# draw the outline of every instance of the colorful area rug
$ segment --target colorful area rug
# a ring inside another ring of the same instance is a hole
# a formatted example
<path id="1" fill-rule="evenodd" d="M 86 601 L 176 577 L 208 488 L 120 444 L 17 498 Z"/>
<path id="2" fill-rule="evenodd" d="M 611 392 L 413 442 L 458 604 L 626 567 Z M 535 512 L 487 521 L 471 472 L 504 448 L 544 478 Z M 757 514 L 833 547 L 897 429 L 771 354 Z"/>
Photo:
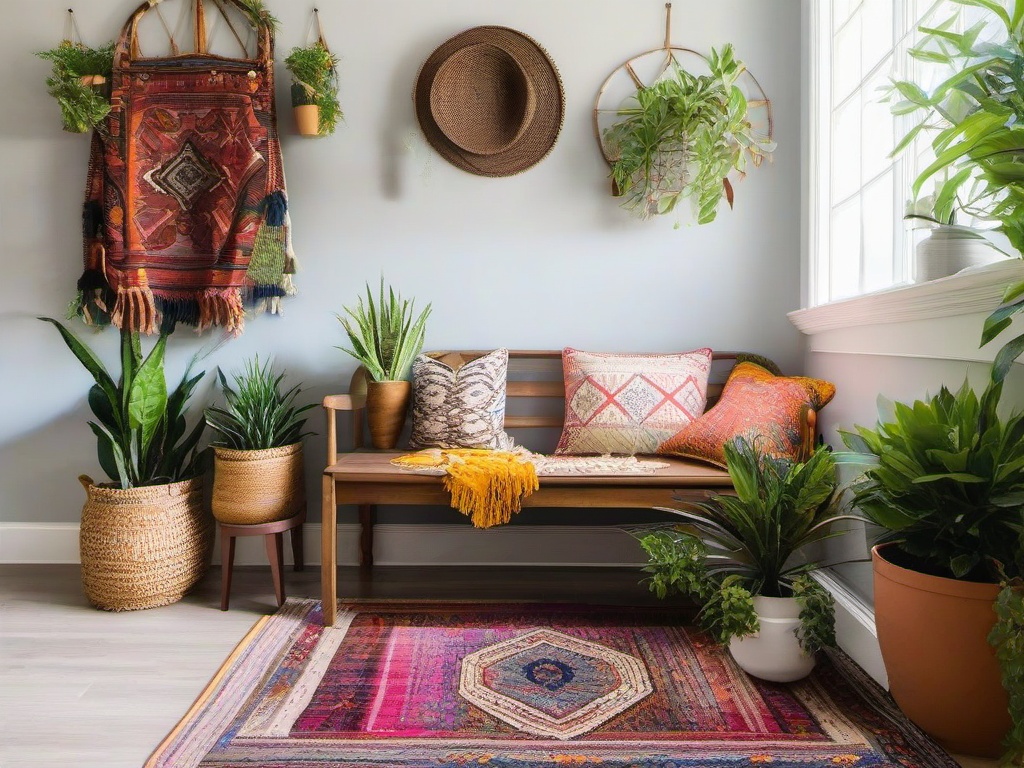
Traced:
<path id="1" fill-rule="evenodd" d="M 336 628 L 323 629 L 318 601 L 290 600 L 277 614 L 258 622 L 176 729 L 156 751 L 146 766 L 219 766 L 386 768 L 449 768 L 486 765 L 495 768 L 598 766 L 605 768 L 711 768 L 716 766 L 957 768 L 952 759 L 902 716 L 888 695 L 841 653 L 823 655 L 810 679 L 792 685 L 771 684 L 748 677 L 707 636 L 685 624 L 685 615 L 661 609 L 470 603 L 345 603 Z"/>

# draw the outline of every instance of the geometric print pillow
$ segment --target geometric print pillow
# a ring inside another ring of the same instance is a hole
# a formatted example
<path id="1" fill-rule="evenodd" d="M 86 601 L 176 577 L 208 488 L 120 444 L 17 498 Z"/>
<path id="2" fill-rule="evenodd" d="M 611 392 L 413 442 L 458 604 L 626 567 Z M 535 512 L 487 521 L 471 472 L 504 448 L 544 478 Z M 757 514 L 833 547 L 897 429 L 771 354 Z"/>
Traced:
<path id="1" fill-rule="evenodd" d="M 410 444 L 413 449 L 430 448 L 466 448 L 509 449 L 513 441 L 504 431 L 508 350 L 502 348 L 469 362 L 455 361 L 451 355 L 438 357 L 422 354 L 415 359 L 412 368 L 412 432 Z"/>
<path id="2" fill-rule="evenodd" d="M 832 399 L 835 393 L 835 386 L 829 382 L 812 378 L 778 376 L 753 362 L 740 362 L 735 366 L 724 387 L 719 401 L 701 417 L 683 428 L 659 447 L 658 453 L 706 461 L 721 467 L 727 466 L 723 445 L 737 437 L 743 437 L 765 455 L 803 462 L 813 447 L 816 413 Z"/>
<path id="3" fill-rule="evenodd" d="M 563 352 L 565 395 L 565 416 L 563 430 L 555 454 L 653 454 L 660 444 L 704 412 L 712 354 L 712 349 L 704 348 L 685 353 L 652 355 L 590 353 L 566 347 Z"/>

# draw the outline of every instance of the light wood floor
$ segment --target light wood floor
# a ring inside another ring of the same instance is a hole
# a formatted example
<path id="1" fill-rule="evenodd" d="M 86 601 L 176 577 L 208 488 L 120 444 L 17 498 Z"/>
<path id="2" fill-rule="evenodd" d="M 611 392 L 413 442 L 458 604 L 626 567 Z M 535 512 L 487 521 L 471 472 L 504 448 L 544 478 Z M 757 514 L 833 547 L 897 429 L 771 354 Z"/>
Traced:
<path id="1" fill-rule="evenodd" d="M 107 613 L 90 608 L 82 595 L 77 566 L 0 566 L 0 768 L 138 768 L 182 715 L 256 619 L 275 610 L 268 568 L 236 569 L 231 611 L 219 612 L 219 569 L 214 569 L 197 591 L 175 605 L 141 612 Z M 339 569 L 339 593 L 346 596 L 450 599 L 511 599 L 628 604 L 654 603 L 654 598 L 636 584 L 637 572 L 625 569 L 458 568 L 377 568 L 371 581 L 361 578 L 358 568 Z M 290 595 L 319 597 L 319 570 L 315 568 L 286 575 Z M 996 763 L 963 760 L 963 766 L 982 768 Z"/>

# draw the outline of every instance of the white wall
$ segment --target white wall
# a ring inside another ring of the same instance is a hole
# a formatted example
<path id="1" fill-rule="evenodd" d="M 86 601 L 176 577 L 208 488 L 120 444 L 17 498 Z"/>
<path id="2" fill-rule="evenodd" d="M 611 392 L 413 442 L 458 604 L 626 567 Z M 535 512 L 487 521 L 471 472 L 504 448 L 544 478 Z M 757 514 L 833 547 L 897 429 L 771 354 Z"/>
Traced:
<path id="1" fill-rule="evenodd" d="M 349 2 L 319 2 L 329 42 L 341 58 L 341 98 L 347 120 L 332 138 L 305 141 L 293 135 L 288 109 L 280 113 L 297 251 L 303 268 L 285 317 L 254 319 L 243 337 L 217 350 L 206 363 L 232 369 L 252 353 L 270 354 L 316 398 L 345 388 L 354 363 L 333 346 L 342 342 L 333 314 L 382 273 L 405 294 L 434 305 L 427 347 L 589 348 L 602 350 L 673 351 L 702 345 L 764 352 L 793 372 L 802 364 L 802 341 L 785 316 L 799 305 L 799 3 L 795 0 L 723 0 L 677 7 L 674 42 L 701 50 L 731 41 L 775 103 L 776 162 L 752 173 L 737 189 L 736 208 L 710 226 L 673 229 L 673 221 L 635 222 L 608 197 L 607 170 L 595 145 L 590 122 L 594 96 L 605 75 L 630 56 L 660 44 L 664 3 L 629 0 L 483 0 Z M 6 73 L 0 122 L 0 239 L 5 277 L 0 283 L 0 355 L 4 382 L 0 408 L 0 521 L 76 522 L 83 499 L 78 473 L 99 474 L 85 401 L 89 380 L 51 329 L 32 319 L 39 314 L 62 316 L 81 269 L 78 232 L 89 140 L 60 132 L 57 107 L 45 93 L 46 63 L 31 55 L 58 42 L 66 3 L 0 1 L 0 66 Z M 443 40 L 467 27 L 497 23 L 522 30 L 546 47 L 561 71 L 566 93 L 566 124 L 556 148 L 543 163 L 518 177 L 485 180 L 449 166 L 423 142 L 413 115 L 410 94 L 420 63 Z M 94 44 L 114 36 L 137 0 L 83 0 L 74 6 L 85 40 Z M 278 60 L 305 37 L 311 5 L 268 0 L 283 25 L 278 37 Z M 188 356 L 205 343 L 184 330 L 173 337 L 168 371 L 177 378 Z M 308 456 L 311 501 L 318 498 L 317 475 L 324 459 L 320 440 L 312 438 Z M 109 362 L 114 360 L 116 333 L 96 335 L 76 324 Z M 278 104 L 287 108 L 286 81 L 281 66 Z M 162 5 L 172 19 L 179 0 Z"/>

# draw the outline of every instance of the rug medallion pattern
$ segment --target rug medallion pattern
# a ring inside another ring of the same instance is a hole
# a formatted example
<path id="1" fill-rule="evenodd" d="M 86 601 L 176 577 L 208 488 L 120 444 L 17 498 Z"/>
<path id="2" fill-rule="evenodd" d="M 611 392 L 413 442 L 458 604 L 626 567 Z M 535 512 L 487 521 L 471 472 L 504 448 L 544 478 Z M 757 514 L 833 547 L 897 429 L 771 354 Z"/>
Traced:
<path id="1" fill-rule="evenodd" d="M 337 627 L 323 629 L 317 601 L 291 599 L 278 614 L 262 622 L 238 649 L 204 695 L 154 755 L 148 766 L 337 766 L 341 768 L 445 768 L 473 765 L 507 768 L 597 766 L 604 768 L 710 768 L 717 766 L 924 768 L 956 768 L 957 764 L 899 713 L 889 696 L 842 654 L 823 655 L 810 679 L 787 686 L 747 677 L 723 650 L 702 633 L 686 625 L 686 616 L 662 609 L 463 603 L 343 603 Z"/>

